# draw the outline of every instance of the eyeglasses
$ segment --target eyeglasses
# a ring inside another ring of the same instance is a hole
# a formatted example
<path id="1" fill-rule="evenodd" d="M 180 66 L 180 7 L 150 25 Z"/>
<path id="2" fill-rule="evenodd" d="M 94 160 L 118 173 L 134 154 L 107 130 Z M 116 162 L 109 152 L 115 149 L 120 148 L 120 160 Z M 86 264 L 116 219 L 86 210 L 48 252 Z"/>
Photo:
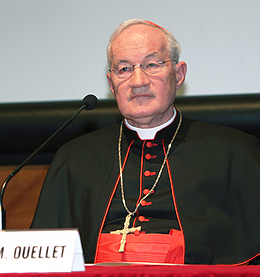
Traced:
<path id="1" fill-rule="evenodd" d="M 128 65 L 121 65 L 114 69 L 109 69 L 110 72 L 114 72 L 116 76 L 120 79 L 125 79 L 130 77 L 136 67 L 140 67 L 145 73 L 150 74 L 156 74 L 160 72 L 164 68 L 164 64 L 171 61 L 175 63 L 178 61 L 174 60 L 168 60 L 166 61 L 155 62 L 153 61 L 149 61 L 142 64 Z"/>

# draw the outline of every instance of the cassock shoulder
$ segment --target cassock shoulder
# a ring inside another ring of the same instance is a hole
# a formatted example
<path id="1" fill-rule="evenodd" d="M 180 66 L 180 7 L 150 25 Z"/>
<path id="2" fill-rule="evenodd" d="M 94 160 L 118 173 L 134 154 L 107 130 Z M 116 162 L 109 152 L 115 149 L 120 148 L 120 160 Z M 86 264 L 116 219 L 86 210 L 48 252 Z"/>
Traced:
<path id="1" fill-rule="evenodd" d="M 217 125 L 212 123 L 203 122 L 195 120 L 184 118 L 184 129 L 186 134 L 185 137 L 186 140 L 192 139 L 194 142 L 194 140 L 206 142 L 212 146 L 222 145 L 222 146 L 232 146 L 239 145 L 244 146 L 241 148 L 251 147 L 249 146 L 260 148 L 260 140 L 256 137 L 236 129 L 224 126 Z"/>
<path id="2" fill-rule="evenodd" d="M 117 143 L 119 130 L 119 126 L 120 125 L 116 124 L 84 135 L 83 135 L 76 138 L 64 144 L 57 152 L 54 159 L 54 162 L 61 159 L 65 159 L 67 162 L 74 163 L 75 161 L 80 162 L 81 158 L 85 163 L 89 160 L 93 161 L 94 160 L 103 160 L 111 155 L 112 152 L 116 151 L 117 147 Z"/>

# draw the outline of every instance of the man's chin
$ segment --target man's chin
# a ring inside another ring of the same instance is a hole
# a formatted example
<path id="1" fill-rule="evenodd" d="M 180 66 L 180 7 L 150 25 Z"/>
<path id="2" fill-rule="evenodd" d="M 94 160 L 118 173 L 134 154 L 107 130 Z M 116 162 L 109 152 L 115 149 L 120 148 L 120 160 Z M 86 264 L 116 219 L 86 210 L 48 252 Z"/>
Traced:
<path id="1" fill-rule="evenodd" d="M 153 121 L 154 115 L 154 113 L 150 112 L 146 112 L 142 111 L 142 112 L 135 113 L 127 116 L 126 117 L 129 123 L 136 126 L 137 125 L 150 124 L 151 121 Z"/>
<path id="2" fill-rule="evenodd" d="M 134 119 L 143 119 L 152 117 L 156 114 L 153 110 L 152 112 L 151 109 L 147 109 L 143 108 L 144 109 L 138 109 L 135 111 L 131 113 L 130 117 Z"/>

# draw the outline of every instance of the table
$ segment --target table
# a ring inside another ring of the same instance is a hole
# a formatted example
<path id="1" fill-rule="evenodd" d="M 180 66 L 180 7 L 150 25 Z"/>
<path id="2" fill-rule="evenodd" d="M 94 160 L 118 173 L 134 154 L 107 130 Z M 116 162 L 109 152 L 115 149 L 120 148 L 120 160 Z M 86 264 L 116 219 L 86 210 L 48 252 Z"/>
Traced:
<path id="1" fill-rule="evenodd" d="M 85 272 L 59 273 L 19 273 L 0 274 L 0 277 L 42 277 L 61 277 L 59 276 L 69 277 L 125 277 L 123 276 L 130 277 L 160 277 L 168 277 L 172 276 L 185 277 L 190 277 L 197 276 L 201 277 L 208 276 L 212 277 L 217 276 L 217 277 L 248 276 L 252 277 L 256 276 L 260 276 L 260 266 L 223 266 L 201 265 L 136 265 L 114 266 L 85 266 Z"/>

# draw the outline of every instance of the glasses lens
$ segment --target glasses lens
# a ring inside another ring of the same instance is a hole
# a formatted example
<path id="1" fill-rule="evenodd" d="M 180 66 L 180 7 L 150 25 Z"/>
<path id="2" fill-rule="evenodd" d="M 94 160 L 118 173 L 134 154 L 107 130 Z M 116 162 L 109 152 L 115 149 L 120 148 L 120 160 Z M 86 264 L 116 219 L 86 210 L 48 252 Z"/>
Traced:
<path id="1" fill-rule="evenodd" d="M 116 69 L 115 70 L 116 75 L 120 78 L 126 78 L 130 76 L 132 74 L 133 70 L 133 66 L 129 65 L 130 66 L 120 66 Z"/>
<path id="2" fill-rule="evenodd" d="M 115 69 L 114 71 L 118 78 L 122 79 L 129 78 L 132 74 L 136 66 L 140 66 L 142 70 L 149 74 L 155 74 L 159 72 L 163 69 L 164 65 L 167 61 L 160 62 L 156 61 L 148 61 L 142 64 L 130 65 L 122 65 Z"/>
<path id="3" fill-rule="evenodd" d="M 147 73 L 151 74 L 155 74 L 159 72 L 160 71 L 161 71 L 163 65 L 161 63 L 157 62 L 151 62 L 147 63 L 144 63 L 142 67 Z"/>

